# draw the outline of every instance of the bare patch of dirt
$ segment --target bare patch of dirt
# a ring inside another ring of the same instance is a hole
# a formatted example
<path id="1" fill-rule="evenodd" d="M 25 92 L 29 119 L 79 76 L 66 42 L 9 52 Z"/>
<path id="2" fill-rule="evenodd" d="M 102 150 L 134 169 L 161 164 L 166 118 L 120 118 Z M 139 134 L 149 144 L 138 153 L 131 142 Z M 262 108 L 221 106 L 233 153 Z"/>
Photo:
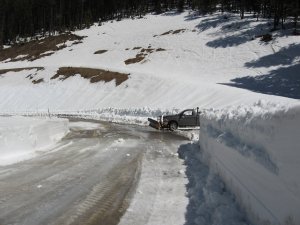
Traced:
<path id="1" fill-rule="evenodd" d="M 142 48 L 143 47 L 135 47 L 131 50 L 138 50 Z"/>
<path id="2" fill-rule="evenodd" d="M 116 72 L 109 71 L 98 69 L 87 68 L 77 67 L 62 67 L 56 72 L 58 73 L 51 78 L 52 79 L 57 79 L 64 80 L 68 79 L 68 78 L 79 74 L 82 78 L 89 79 L 91 83 L 102 82 L 100 81 L 109 82 L 115 80 L 117 86 L 124 82 L 129 78 L 129 74 L 125 74 Z"/>
<path id="3" fill-rule="evenodd" d="M 17 72 L 29 70 L 36 70 L 36 72 L 32 74 L 31 73 L 25 77 L 32 81 L 33 84 L 38 84 L 44 82 L 44 79 L 43 78 L 35 80 L 31 80 L 37 75 L 37 71 L 43 70 L 45 68 L 41 67 L 28 67 L 26 68 L 20 68 L 6 69 L 0 70 L 0 77 L 3 74 L 5 74 L 9 72 Z"/>
<path id="4" fill-rule="evenodd" d="M 172 34 L 173 30 L 169 30 L 171 31 L 168 31 L 164 33 L 163 33 L 159 36 L 163 36 L 167 35 Z"/>
<path id="5" fill-rule="evenodd" d="M 12 47 L 5 49 L 0 49 L 0 61 L 10 60 L 11 61 L 21 61 L 26 60 L 33 61 L 43 57 L 48 56 L 59 50 L 63 49 L 67 47 L 65 43 L 68 41 L 73 41 L 73 45 L 82 43 L 83 37 L 68 33 L 57 36 L 48 37 L 44 39 L 31 41 L 27 43 L 13 45 Z"/>
<path id="6" fill-rule="evenodd" d="M 163 36 L 173 34 L 175 35 L 176 34 L 182 33 L 188 30 L 184 29 L 179 29 L 177 30 L 171 30 L 161 34 L 158 36 Z M 157 36 L 156 34 L 155 36 Z"/>
<path id="7" fill-rule="evenodd" d="M 44 82 L 44 79 L 42 77 L 41 79 L 35 80 L 32 81 L 33 84 L 38 84 Z"/>
<path id="8" fill-rule="evenodd" d="M 124 61 L 126 65 L 133 64 L 141 62 L 145 62 L 147 61 L 143 61 L 147 56 L 155 52 L 166 51 L 165 49 L 161 48 L 155 49 L 150 47 L 152 46 L 150 45 L 149 44 L 148 48 L 139 48 L 140 50 L 134 58 L 131 58 Z"/>
<path id="9" fill-rule="evenodd" d="M 147 48 L 147 49 L 144 48 L 140 50 L 142 51 L 140 52 L 145 53 L 153 53 L 155 49 L 151 48 Z"/>
<path id="10" fill-rule="evenodd" d="M 166 49 L 160 48 L 159 48 L 155 50 L 158 52 L 161 51 L 166 51 Z"/>
<path id="11" fill-rule="evenodd" d="M 181 33 L 186 31 L 186 29 L 180 29 L 173 31 L 173 33 L 171 34 L 176 34 Z"/>
<path id="12" fill-rule="evenodd" d="M 109 50 L 99 50 L 94 53 L 95 54 L 102 54 L 107 52 Z"/>
<path id="13" fill-rule="evenodd" d="M 37 71 L 45 69 L 42 67 L 27 67 L 25 68 L 18 68 L 8 69 L 4 69 L 0 70 L 0 75 L 10 72 L 19 72 L 25 70 L 31 70 L 36 69 Z"/>
<path id="14" fill-rule="evenodd" d="M 126 65 L 138 63 L 144 60 L 146 56 L 147 55 L 141 54 L 137 54 L 135 58 L 131 58 L 124 61 Z"/>

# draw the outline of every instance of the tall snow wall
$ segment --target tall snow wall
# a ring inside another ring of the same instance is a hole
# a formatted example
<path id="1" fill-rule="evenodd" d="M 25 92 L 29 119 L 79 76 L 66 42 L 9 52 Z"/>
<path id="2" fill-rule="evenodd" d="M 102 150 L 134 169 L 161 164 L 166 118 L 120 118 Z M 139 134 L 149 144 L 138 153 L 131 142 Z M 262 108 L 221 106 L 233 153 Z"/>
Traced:
<path id="1" fill-rule="evenodd" d="M 201 127 L 199 143 L 203 154 L 203 158 L 222 178 L 225 182 L 228 188 L 236 195 L 237 199 L 248 214 L 250 219 L 254 224 L 263 225 L 300 225 L 300 219 L 300 132 L 300 107 L 287 108 L 260 102 L 251 107 L 242 106 L 234 108 L 228 108 L 224 110 L 207 110 L 201 116 Z"/>

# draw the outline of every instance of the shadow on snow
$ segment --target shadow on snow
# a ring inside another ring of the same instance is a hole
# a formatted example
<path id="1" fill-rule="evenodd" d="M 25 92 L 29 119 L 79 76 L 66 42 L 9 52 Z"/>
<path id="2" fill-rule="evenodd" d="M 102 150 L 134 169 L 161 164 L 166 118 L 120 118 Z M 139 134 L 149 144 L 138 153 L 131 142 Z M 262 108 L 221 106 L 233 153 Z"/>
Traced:
<path id="1" fill-rule="evenodd" d="M 277 66 L 281 66 L 281 68 L 272 70 L 269 73 L 253 77 L 254 76 L 248 76 L 236 78 L 230 81 L 233 83 L 221 83 L 225 85 L 251 90 L 251 91 L 260 93 L 280 96 L 292 98 L 296 99 L 300 99 L 300 67 L 299 63 L 300 57 L 300 44 L 293 44 L 279 50 L 279 51 L 250 62 L 245 63 L 245 67 L 253 68 Z M 208 42 L 207 41 L 206 45 L 213 48 L 223 48 L 235 46 L 238 46 L 252 40 L 256 37 L 267 33 L 271 30 L 271 25 L 268 20 L 261 21 L 257 22 L 255 18 L 252 17 L 242 20 L 235 16 L 225 15 L 217 15 L 204 18 L 197 26 L 198 30 L 201 32 L 209 29 L 219 27 L 224 36 Z M 188 20 L 192 19 L 197 15 L 191 15 L 185 19 Z M 211 33 L 212 36 L 221 34 L 219 30 L 214 33 Z M 279 35 L 284 36 L 286 32 L 282 31 Z M 266 45 L 269 43 L 261 42 L 262 45 Z"/>
<path id="2" fill-rule="evenodd" d="M 292 44 L 287 47 L 281 49 L 277 52 L 273 54 L 262 57 L 257 60 L 252 61 L 245 64 L 246 67 L 268 67 L 280 65 L 291 65 L 296 58 L 300 56 L 300 44 Z"/>
<path id="3" fill-rule="evenodd" d="M 300 99 L 300 63 L 295 60 L 299 60 L 300 56 L 300 45 L 292 44 L 285 48 L 283 48 L 277 52 L 260 58 L 251 62 L 246 63 L 245 66 L 249 68 L 269 67 L 274 66 L 283 66 L 278 69 L 272 70 L 267 74 L 256 76 L 249 76 L 237 78 L 230 80 L 234 83 L 222 83 L 225 85 L 251 90 L 251 91 L 266 94 L 274 95 L 296 99 Z"/>
<path id="4" fill-rule="evenodd" d="M 184 160 L 186 167 L 186 175 L 188 179 L 188 184 L 186 185 L 187 193 L 189 200 L 186 213 L 186 220 L 185 225 L 216 225 L 214 224 L 223 225 L 233 224 L 236 225 L 243 225 L 248 224 L 246 219 L 237 204 L 233 195 L 227 191 L 225 185 L 217 175 L 211 172 L 207 166 L 201 162 L 201 151 L 198 144 L 184 144 L 186 145 L 181 145 L 178 151 L 179 157 Z"/>
<path id="5" fill-rule="evenodd" d="M 215 28 L 225 23 L 228 23 L 229 21 L 228 17 L 225 15 L 217 15 L 212 17 L 211 15 L 207 16 L 202 16 L 203 18 L 206 17 L 208 17 L 202 20 L 201 19 L 200 25 L 199 23 L 196 27 L 200 32 L 203 31 L 207 30 L 211 28 Z M 197 18 L 196 15 L 192 14 L 190 16 L 186 17 L 186 21 L 194 19 L 192 18 Z"/>
<path id="6" fill-rule="evenodd" d="M 254 21 L 247 20 L 249 21 L 245 21 L 233 22 L 229 24 L 224 25 L 221 29 L 224 34 L 228 35 L 224 37 L 221 37 L 212 41 L 207 42 L 206 44 L 208 47 L 217 48 L 223 48 L 241 45 L 249 41 L 252 41 L 255 36 L 260 35 L 267 33 L 265 29 L 266 25 L 266 23 L 261 23 L 252 27 L 250 23 Z M 230 34 L 228 33 L 233 33 L 234 34 Z"/>
<path id="7" fill-rule="evenodd" d="M 195 27 L 201 32 L 202 32 L 212 28 L 220 27 L 222 34 L 226 34 L 226 36 L 223 36 L 211 41 L 207 42 L 206 45 L 213 48 L 223 48 L 240 45 L 248 41 L 251 41 L 255 36 L 260 35 L 267 33 L 269 29 L 269 25 L 268 21 L 261 21 L 257 22 L 253 17 L 246 18 L 242 20 L 237 16 L 233 16 L 229 14 L 220 15 L 222 14 L 214 16 L 202 16 L 204 19 Z M 194 17 L 197 18 L 197 15 L 192 14 L 188 16 L 187 15 L 186 20 L 192 20 Z M 216 36 L 220 34 L 220 30 L 216 32 L 211 34 L 212 36 Z"/>
<path id="8" fill-rule="evenodd" d="M 251 90 L 251 91 L 265 94 L 274 95 L 296 99 L 300 99 L 300 64 L 299 64 L 288 67 L 283 67 L 276 70 L 272 70 L 269 74 L 256 76 L 255 77 L 249 76 L 238 78 L 230 80 L 235 83 L 223 83 L 224 85 Z"/>

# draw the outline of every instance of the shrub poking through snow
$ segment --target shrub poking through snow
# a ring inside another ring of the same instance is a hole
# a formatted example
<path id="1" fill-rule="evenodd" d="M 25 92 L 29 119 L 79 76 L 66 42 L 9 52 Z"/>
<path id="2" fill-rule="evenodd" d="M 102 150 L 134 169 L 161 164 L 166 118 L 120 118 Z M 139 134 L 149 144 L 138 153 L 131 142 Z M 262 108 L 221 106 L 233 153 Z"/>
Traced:
<path id="1" fill-rule="evenodd" d="M 271 42 L 269 41 L 273 40 L 272 35 L 270 34 L 265 34 L 263 35 L 262 35 L 260 40 L 264 42 Z"/>
<path id="2" fill-rule="evenodd" d="M 99 50 L 94 53 L 95 54 L 102 54 L 107 52 L 109 50 Z"/>

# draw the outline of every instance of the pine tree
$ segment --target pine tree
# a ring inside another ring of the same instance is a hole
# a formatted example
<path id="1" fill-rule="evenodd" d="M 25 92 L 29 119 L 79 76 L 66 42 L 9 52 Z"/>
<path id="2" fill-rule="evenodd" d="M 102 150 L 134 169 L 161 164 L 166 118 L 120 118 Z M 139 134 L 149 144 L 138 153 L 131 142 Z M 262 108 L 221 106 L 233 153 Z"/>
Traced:
<path id="1" fill-rule="evenodd" d="M 185 3 L 184 0 L 179 0 L 177 4 L 177 8 L 179 12 L 183 12 L 184 11 L 184 7 Z"/>
<path id="2" fill-rule="evenodd" d="M 12 42 L 19 37 L 33 36 L 37 33 L 47 34 L 51 34 L 58 31 L 72 30 L 88 26 L 94 22 L 104 21 L 106 20 L 127 18 L 133 16 L 137 16 L 142 17 L 145 13 L 150 12 L 162 13 L 164 11 L 176 9 L 181 12 L 183 12 L 185 5 L 202 13 L 212 13 L 218 9 L 222 12 L 229 11 L 229 12 L 240 13 L 242 20 L 246 12 L 251 13 L 259 19 L 260 16 L 266 18 L 273 18 L 273 29 L 278 29 L 280 24 L 283 28 L 286 19 L 293 18 L 295 31 L 296 33 L 300 11 L 300 0 L 0 0 L 0 46 L 6 43 Z"/>
<path id="3" fill-rule="evenodd" d="M 4 31 L 5 21 L 6 11 L 5 6 L 6 8 L 6 2 L 3 0 L 1 0 L 0 3 L 0 50 L 2 47 L 5 36 L 4 38 Z"/>

